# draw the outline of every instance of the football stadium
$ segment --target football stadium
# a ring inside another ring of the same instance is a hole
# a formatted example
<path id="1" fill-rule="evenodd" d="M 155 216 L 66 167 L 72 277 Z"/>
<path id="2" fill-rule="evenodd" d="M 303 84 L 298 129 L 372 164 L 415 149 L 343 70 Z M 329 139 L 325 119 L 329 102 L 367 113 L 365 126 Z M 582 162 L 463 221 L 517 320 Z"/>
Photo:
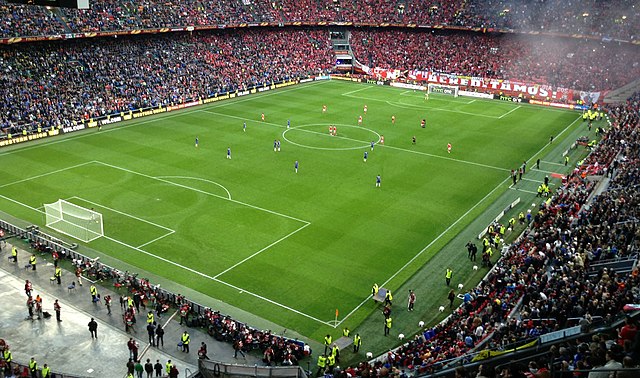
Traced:
<path id="1" fill-rule="evenodd" d="M 0 313 L 0 377 L 356 377 L 639 377 L 640 371 L 638 232 L 640 133 L 640 11 L 637 3 L 620 0 L 601 2 L 462 0 L 262 1 L 0 0 L 0 162 L 0 274 L 3 309 Z"/>

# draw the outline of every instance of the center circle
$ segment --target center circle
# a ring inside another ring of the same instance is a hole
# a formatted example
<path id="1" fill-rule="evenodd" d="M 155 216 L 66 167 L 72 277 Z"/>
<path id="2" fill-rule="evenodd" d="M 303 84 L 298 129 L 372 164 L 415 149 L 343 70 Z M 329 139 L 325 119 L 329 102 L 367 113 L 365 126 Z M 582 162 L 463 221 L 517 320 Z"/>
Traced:
<path id="1" fill-rule="evenodd" d="M 374 134 L 376 138 L 374 144 L 380 143 L 381 135 L 375 131 L 362 126 L 358 126 L 342 124 L 325 124 L 316 123 L 314 124 L 305 124 L 289 128 L 282 132 L 282 138 L 289 143 L 300 147 L 319 150 L 329 150 L 339 151 L 356 150 L 368 147 L 370 146 L 370 142 L 348 138 L 338 135 L 332 136 L 327 133 L 310 130 L 303 130 L 306 128 L 318 126 L 328 127 L 330 125 L 342 128 L 344 127 L 349 128 L 353 128 L 369 132 Z M 287 132 L 297 130 L 324 136 L 328 138 L 335 138 L 341 140 L 347 140 L 362 143 L 362 145 L 351 147 L 319 147 L 295 142 L 286 137 Z"/>

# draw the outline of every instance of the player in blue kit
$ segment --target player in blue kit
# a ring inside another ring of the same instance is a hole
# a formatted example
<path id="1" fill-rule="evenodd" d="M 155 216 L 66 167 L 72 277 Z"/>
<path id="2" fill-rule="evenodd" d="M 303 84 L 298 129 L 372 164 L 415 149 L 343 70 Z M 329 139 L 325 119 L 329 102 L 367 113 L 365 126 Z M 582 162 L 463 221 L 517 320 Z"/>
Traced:
<path id="1" fill-rule="evenodd" d="M 367 161 L 368 155 L 368 152 L 366 151 L 364 153 L 363 160 L 366 164 Z"/>
<path id="2" fill-rule="evenodd" d="M 374 149 L 374 145 L 375 145 L 374 141 L 371 141 L 370 145 L 371 149 L 372 152 Z"/>
<path id="3" fill-rule="evenodd" d="M 299 165 L 298 161 L 296 160 L 294 164 L 295 173 L 298 173 L 298 169 Z"/>
<path id="4" fill-rule="evenodd" d="M 230 147 L 228 147 L 227 152 L 227 159 L 231 159 L 231 151 Z"/>
<path id="5" fill-rule="evenodd" d="M 287 129 L 291 128 L 290 127 L 290 121 L 288 118 L 287 123 Z"/>
<path id="6" fill-rule="evenodd" d="M 199 139 L 197 136 L 195 139 L 195 147 L 197 148 L 199 144 Z"/>
<path id="7" fill-rule="evenodd" d="M 277 150 L 277 140 L 274 140 L 273 143 L 273 149 L 275 153 Z"/>
<path id="8" fill-rule="evenodd" d="M 246 128 L 247 126 L 245 121 L 243 124 L 243 132 L 246 132 Z"/>
<path id="9" fill-rule="evenodd" d="M 381 187 L 381 177 L 382 176 L 378 175 L 376 177 L 376 187 Z"/>
<path id="10" fill-rule="evenodd" d="M 280 140 L 277 140 L 276 144 L 277 150 L 277 152 L 280 152 L 281 143 Z"/>

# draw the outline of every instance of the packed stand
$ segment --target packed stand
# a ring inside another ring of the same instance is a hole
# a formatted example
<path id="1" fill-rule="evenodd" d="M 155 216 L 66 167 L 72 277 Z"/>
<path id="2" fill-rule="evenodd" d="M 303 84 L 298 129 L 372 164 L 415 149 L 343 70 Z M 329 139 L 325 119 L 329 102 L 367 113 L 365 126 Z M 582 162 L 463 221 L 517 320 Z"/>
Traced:
<path id="1" fill-rule="evenodd" d="M 88 32 L 111 31 L 139 29 L 140 21 L 133 11 L 135 7 L 133 3 L 129 1 L 113 0 L 91 1 L 91 9 L 85 9 L 59 8 L 60 16 L 61 20 L 74 32 Z"/>
<path id="2" fill-rule="evenodd" d="M 640 37 L 640 10 L 636 1 L 630 0 L 605 1 L 591 0 L 584 1 L 568 0 L 473 0 L 466 2 L 464 8 L 454 17 L 453 24 L 468 27 L 481 27 L 507 29 L 523 31 L 569 34 L 579 34 L 603 37 L 609 37 L 636 40 Z"/>
<path id="3" fill-rule="evenodd" d="M 356 29 L 351 32 L 350 43 L 356 58 L 366 66 L 405 70 L 414 69 L 492 78 L 544 83 L 559 87 L 582 90 L 601 90 L 617 88 L 630 82 L 640 76 L 640 49 L 623 45 L 571 39 L 542 39 L 538 37 L 465 33 L 439 33 L 419 31 Z M 611 56 L 617 56 L 616 60 L 611 60 Z"/>
<path id="4" fill-rule="evenodd" d="M 587 331 L 597 317 L 609 322 L 629 303 L 637 303 L 640 298 L 640 271 L 636 268 L 629 275 L 603 269 L 589 274 L 589 264 L 638 252 L 638 232 L 635 226 L 640 198 L 640 138 L 638 134 L 640 103 L 636 95 L 625 105 L 609 110 L 614 120 L 612 127 L 603 137 L 602 141 L 576 170 L 568 176 L 555 194 L 540 205 L 539 211 L 531 220 L 531 227 L 502 257 L 488 276 L 474 289 L 464 295 L 463 304 L 444 322 L 418 335 L 411 341 L 373 364 L 363 363 L 344 370 L 352 375 L 384 376 L 413 370 L 422 373 L 434 372 L 442 368 L 444 362 L 460 357 L 471 358 L 467 353 L 490 335 L 483 347 L 499 349 L 514 343 L 524 343 L 548 332 L 574 325 L 573 320 Z M 565 349 L 560 352 L 563 369 L 588 369 L 606 363 L 606 350 L 591 358 L 581 346 L 572 359 Z M 611 177 L 610 188 L 585 207 L 595 184 L 586 178 L 585 172 Z M 522 304 L 517 313 L 511 311 L 521 298 Z M 633 364 L 640 362 L 640 353 L 635 352 Z M 617 353 L 616 358 L 622 360 L 623 355 Z"/>
<path id="5" fill-rule="evenodd" d="M 465 1 L 371 0 L 356 2 L 352 0 L 275 0 L 234 0 L 219 2 L 211 0 L 166 1 L 146 0 L 138 2 L 130 0 L 96 0 L 91 2 L 91 10 L 61 9 L 57 11 L 49 11 L 41 7 L 12 5 L 0 1 L 0 13 L 3 21 L 2 36 L 53 35 L 69 31 L 76 32 L 124 30 L 167 27 L 217 25 L 257 22 L 326 22 L 330 21 L 364 23 L 389 23 L 495 28 L 531 32 L 549 32 L 567 35 L 582 34 L 593 36 L 621 38 L 631 40 L 637 39 L 640 31 L 640 13 L 634 1 L 620 0 L 605 2 L 594 0 L 582 1 L 540 0 L 532 1 L 481 0 Z M 58 13 L 63 21 L 62 25 L 58 19 Z"/>
<path id="6" fill-rule="evenodd" d="M 242 23 L 260 21 L 255 19 L 252 12 L 245 8 L 240 0 L 224 1 L 215 1 L 211 0 L 201 1 L 190 0 L 186 1 L 166 1 L 162 2 L 151 0 L 135 2 L 136 9 L 134 11 L 141 21 L 141 28 L 159 28 L 181 26 L 194 26 L 215 25 L 231 23 Z"/>
<path id="7" fill-rule="evenodd" d="M 326 72 L 331 66 L 332 59 L 327 32 L 312 30 L 291 31 L 246 30 L 157 36 L 134 36 L 125 38 L 24 44 L 0 47 L 0 85 L 5 88 L 0 106 L 0 126 L 5 132 L 18 133 L 26 126 L 30 132 L 39 125 L 44 128 L 66 125 L 73 121 L 153 106 L 182 103 L 194 99 L 211 97 L 215 94 L 279 80 Z"/>
<path id="8" fill-rule="evenodd" d="M 41 6 L 13 4 L 0 0 L 0 38 L 8 38 L 30 36 L 57 35 L 63 33 L 67 30 L 60 20 L 48 10 Z"/>
<path id="9" fill-rule="evenodd" d="M 230 343 L 240 352 L 258 351 L 263 357 L 263 362 L 269 366 L 297 366 L 300 360 L 310 355 L 312 351 L 308 345 L 300 341 L 273 334 L 270 330 L 258 330 L 209 308 L 194 308 L 195 304 L 190 302 L 180 294 L 174 294 L 160 290 L 159 286 L 152 285 L 148 280 L 139 278 L 128 272 L 110 271 L 107 276 L 113 281 L 116 288 L 127 287 L 128 293 L 120 297 L 120 305 L 124 312 L 123 319 L 126 332 L 135 332 L 136 324 L 136 315 L 142 311 L 153 311 L 160 320 L 171 307 L 177 308 L 180 319 L 180 325 L 203 328 L 218 341 Z M 94 263 L 88 262 L 87 269 L 91 269 Z M 86 275 L 91 276 L 91 272 L 87 270 Z"/>

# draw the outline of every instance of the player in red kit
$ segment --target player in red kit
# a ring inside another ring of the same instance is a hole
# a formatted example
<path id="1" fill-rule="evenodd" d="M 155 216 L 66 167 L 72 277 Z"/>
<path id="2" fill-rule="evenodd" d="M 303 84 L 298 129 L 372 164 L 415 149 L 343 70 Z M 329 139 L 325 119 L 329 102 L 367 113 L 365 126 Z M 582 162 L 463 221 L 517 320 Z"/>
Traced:
<path id="1" fill-rule="evenodd" d="M 381 135 L 380 138 L 380 144 L 384 145 L 384 135 Z"/>
<path id="2" fill-rule="evenodd" d="M 326 113 L 327 109 L 327 106 L 325 105 L 323 105 L 322 110 L 323 113 Z"/>
<path id="3" fill-rule="evenodd" d="M 425 128 L 426 126 L 426 119 L 422 119 L 420 124 L 421 126 L 421 128 Z"/>
<path id="4" fill-rule="evenodd" d="M 395 124 L 395 117 L 394 114 L 391 118 L 392 124 Z"/>
<path id="5" fill-rule="evenodd" d="M 447 145 L 447 149 L 448 153 L 451 153 L 452 146 L 449 142 Z"/>
<path id="6" fill-rule="evenodd" d="M 264 121 L 265 121 L 265 115 L 263 112 L 261 115 L 261 120 Z"/>
<path id="7" fill-rule="evenodd" d="M 368 108 L 366 104 L 365 103 L 363 110 L 364 114 L 366 115 Z"/>
<path id="8" fill-rule="evenodd" d="M 364 117 L 360 116 L 358 118 L 358 125 L 362 125 L 362 122 L 363 118 Z"/>

